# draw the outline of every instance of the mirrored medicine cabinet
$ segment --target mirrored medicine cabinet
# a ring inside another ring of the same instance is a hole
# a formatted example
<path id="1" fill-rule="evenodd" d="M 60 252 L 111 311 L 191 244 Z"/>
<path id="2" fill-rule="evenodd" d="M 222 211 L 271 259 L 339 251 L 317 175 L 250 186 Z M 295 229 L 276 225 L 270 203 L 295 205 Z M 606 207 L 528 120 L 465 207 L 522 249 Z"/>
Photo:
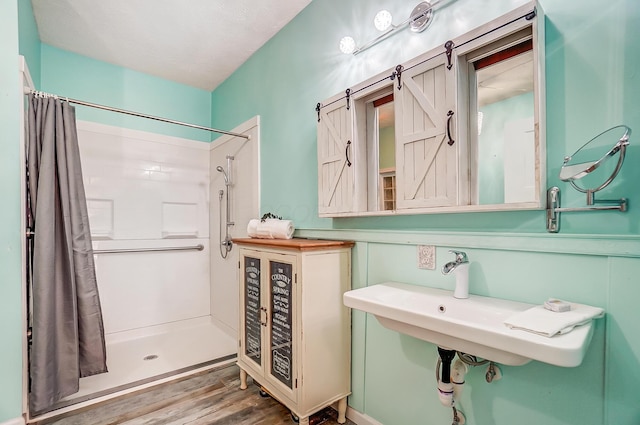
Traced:
<path id="1" fill-rule="evenodd" d="M 447 41 L 442 46 L 375 76 L 317 105 L 318 139 L 319 216 L 327 217 L 532 209 L 544 209 L 545 192 L 544 87 L 543 62 L 544 38 L 535 3 L 529 3 L 460 37 Z"/>

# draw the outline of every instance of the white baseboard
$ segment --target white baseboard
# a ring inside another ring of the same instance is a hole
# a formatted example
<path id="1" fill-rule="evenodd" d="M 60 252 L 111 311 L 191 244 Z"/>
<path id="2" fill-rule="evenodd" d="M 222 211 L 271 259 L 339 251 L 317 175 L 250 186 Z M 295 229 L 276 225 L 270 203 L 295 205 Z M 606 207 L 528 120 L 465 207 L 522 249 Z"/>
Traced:
<path id="1" fill-rule="evenodd" d="M 378 421 L 373 418 L 350 407 L 347 407 L 346 415 L 348 419 L 354 422 L 359 425 L 384 425 Z"/>
<path id="2" fill-rule="evenodd" d="M 10 420 L 0 423 L 0 425 L 25 425 L 25 423 L 24 418 L 20 417 L 18 418 L 10 419 Z"/>

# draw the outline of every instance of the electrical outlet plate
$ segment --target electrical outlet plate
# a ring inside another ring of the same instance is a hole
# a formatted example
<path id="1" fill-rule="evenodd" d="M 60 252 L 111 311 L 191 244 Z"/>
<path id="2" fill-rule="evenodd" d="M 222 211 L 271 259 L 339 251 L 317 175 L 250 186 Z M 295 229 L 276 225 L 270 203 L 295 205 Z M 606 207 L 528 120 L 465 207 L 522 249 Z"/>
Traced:
<path id="1" fill-rule="evenodd" d="M 435 246 L 422 245 L 418 245 L 417 250 L 417 256 L 418 268 L 423 269 L 431 270 L 435 270 Z"/>

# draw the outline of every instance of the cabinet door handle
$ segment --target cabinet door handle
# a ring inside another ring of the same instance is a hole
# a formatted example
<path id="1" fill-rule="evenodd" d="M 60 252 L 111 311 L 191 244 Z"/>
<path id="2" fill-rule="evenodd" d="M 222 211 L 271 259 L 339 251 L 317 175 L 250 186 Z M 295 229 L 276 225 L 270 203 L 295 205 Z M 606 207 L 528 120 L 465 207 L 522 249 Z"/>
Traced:
<path id="1" fill-rule="evenodd" d="M 268 320 L 266 308 L 262 307 L 260 307 L 260 324 L 265 327 L 267 326 L 267 320 Z M 263 321 L 263 312 L 265 317 Z"/>
<path id="2" fill-rule="evenodd" d="M 447 114 L 448 118 L 447 119 L 447 136 L 449 140 L 448 142 L 447 142 L 449 146 L 452 146 L 455 142 L 456 141 L 452 139 L 451 134 L 451 130 L 450 125 L 451 127 L 451 121 L 454 114 L 453 110 L 449 110 Z"/>
<path id="3" fill-rule="evenodd" d="M 348 140 L 346 145 L 345 152 L 346 162 L 348 167 L 351 167 L 352 164 L 349 158 L 349 149 L 351 145 L 351 141 L 349 140 Z"/>

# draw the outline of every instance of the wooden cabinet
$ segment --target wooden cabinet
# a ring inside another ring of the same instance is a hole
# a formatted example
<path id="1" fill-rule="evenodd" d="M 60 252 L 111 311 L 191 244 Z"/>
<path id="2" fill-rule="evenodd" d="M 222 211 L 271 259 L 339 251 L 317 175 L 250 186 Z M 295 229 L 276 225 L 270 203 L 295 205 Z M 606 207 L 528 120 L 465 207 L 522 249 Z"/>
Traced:
<path id="1" fill-rule="evenodd" d="M 298 239 L 287 240 L 235 239 L 235 243 L 239 245 L 240 329 L 238 364 L 241 370 L 241 388 L 245 389 L 247 374 L 260 384 L 264 390 L 289 408 L 302 424 L 307 424 L 310 415 L 337 401 L 340 424 L 345 422 L 346 398 L 350 393 L 351 322 L 349 309 L 343 305 L 342 295 L 351 288 L 351 248 L 354 242 Z"/>

